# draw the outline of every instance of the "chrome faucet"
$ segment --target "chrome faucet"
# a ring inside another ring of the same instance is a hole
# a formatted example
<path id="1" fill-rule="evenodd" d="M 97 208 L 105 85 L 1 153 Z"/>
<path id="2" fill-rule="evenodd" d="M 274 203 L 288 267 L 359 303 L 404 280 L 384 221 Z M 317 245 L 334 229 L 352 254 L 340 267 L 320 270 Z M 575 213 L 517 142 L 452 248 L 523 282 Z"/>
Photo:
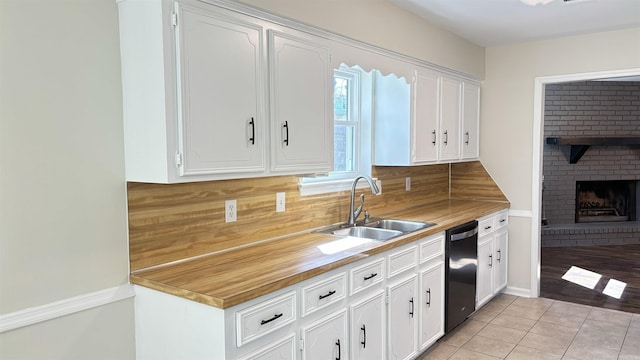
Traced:
<path id="1" fill-rule="evenodd" d="M 357 209 L 354 209 L 355 197 L 356 185 L 360 179 L 365 179 L 368 183 L 370 187 L 372 193 L 376 195 L 380 193 L 379 189 L 376 185 L 372 178 L 366 175 L 359 175 L 353 181 L 351 190 L 350 201 L 349 216 L 347 224 L 350 226 L 354 226 L 356 221 L 358 217 L 362 211 L 364 203 L 364 194 L 361 194 L 360 199 L 360 204 Z"/>

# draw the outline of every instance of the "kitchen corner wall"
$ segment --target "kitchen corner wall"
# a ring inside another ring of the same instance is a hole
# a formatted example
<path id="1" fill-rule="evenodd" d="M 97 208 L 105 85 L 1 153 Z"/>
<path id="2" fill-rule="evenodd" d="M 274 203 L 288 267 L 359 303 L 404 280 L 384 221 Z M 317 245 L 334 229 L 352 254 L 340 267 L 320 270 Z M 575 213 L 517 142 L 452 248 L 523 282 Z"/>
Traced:
<path id="1" fill-rule="evenodd" d="M 47 320 L 0 333 L 0 358 L 4 360 L 37 360 L 135 359 L 133 300 L 130 296 L 119 301 L 105 300 L 106 304 L 97 306 L 94 295 L 121 288 L 128 289 L 128 267 L 125 181 L 124 177 L 122 107 L 117 5 L 114 0 L 73 1 L 67 0 L 26 1 L 20 0 L 1 0 L 0 5 L 0 327 L 4 330 L 35 320 Z M 88 304 L 97 307 L 77 312 Z M 70 310 L 71 314 L 60 317 L 62 311 Z"/>

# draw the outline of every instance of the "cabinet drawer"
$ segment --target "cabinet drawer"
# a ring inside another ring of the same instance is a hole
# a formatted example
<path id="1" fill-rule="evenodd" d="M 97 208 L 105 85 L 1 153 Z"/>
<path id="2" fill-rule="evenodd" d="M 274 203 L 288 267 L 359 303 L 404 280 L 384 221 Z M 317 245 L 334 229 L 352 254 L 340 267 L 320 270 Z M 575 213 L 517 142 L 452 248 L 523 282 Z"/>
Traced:
<path id="1" fill-rule="evenodd" d="M 478 227 L 478 236 L 479 238 L 485 235 L 494 231 L 495 229 L 495 223 L 494 225 L 495 216 L 492 215 L 492 216 L 479 220 Z"/>
<path id="2" fill-rule="evenodd" d="M 384 258 L 383 258 L 367 263 L 350 270 L 350 295 L 352 295 L 369 288 L 375 287 L 379 287 L 382 283 L 385 277 L 384 270 Z"/>
<path id="3" fill-rule="evenodd" d="M 437 235 L 436 237 L 428 238 L 419 245 L 420 251 L 420 263 L 423 263 L 427 261 L 438 257 L 444 254 L 444 235 Z"/>
<path id="4" fill-rule="evenodd" d="M 237 346 L 239 347 L 276 330 L 296 320 L 296 292 L 292 292 L 270 299 L 237 312 L 236 315 L 236 327 L 237 333 L 236 338 Z"/>
<path id="5" fill-rule="evenodd" d="M 508 225 L 508 211 L 500 211 L 495 217 L 495 228 L 498 229 L 502 228 Z"/>
<path id="6" fill-rule="evenodd" d="M 388 277 L 392 277 L 406 270 L 413 268 L 417 263 L 417 246 L 412 246 L 412 247 L 396 252 L 392 254 L 388 255 L 388 267 L 389 271 L 388 273 Z"/>
<path id="7" fill-rule="evenodd" d="M 341 273 L 337 275 L 317 282 L 302 288 L 302 317 L 306 316 L 316 311 L 345 298 L 346 294 L 346 273 Z"/>

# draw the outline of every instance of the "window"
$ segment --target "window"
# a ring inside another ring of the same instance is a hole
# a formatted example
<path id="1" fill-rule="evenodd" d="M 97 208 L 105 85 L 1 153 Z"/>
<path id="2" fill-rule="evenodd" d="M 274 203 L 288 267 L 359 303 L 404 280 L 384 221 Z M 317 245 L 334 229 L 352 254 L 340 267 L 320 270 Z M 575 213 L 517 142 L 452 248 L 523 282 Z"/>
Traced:
<path id="1" fill-rule="evenodd" d="M 358 92 L 359 88 L 359 77 L 357 73 L 337 70 L 334 73 L 334 171 L 330 174 L 334 179 L 341 178 L 355 178 L 359 169 L 359 142 L 360 113 L 358 104 L 359 100 Z"/>
<path id="2" fill-rule="evenodd" d="M 371 175 L 371 74 L 363 71 L 358 67 L 351 68 L 343 65 L 338 69 L 334 71 L 334 170 L 326 176 L 314 178 L 303 178 L 300 183 L 301 194 L 306 195 L 350 189 L 351 181 L 359 174 Z"/>

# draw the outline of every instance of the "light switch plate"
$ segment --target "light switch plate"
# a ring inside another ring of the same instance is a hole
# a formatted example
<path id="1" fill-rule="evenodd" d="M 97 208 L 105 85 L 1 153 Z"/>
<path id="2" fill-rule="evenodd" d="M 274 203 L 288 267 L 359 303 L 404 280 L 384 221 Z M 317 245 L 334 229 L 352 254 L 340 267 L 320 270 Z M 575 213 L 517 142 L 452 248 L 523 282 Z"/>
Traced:
<path id="1" fill-rule="evenodd" d="M 405 180 L 405 189 L 406 191 L 410 191 L 411 189 L 411 177 L 406 177 Z"/>

